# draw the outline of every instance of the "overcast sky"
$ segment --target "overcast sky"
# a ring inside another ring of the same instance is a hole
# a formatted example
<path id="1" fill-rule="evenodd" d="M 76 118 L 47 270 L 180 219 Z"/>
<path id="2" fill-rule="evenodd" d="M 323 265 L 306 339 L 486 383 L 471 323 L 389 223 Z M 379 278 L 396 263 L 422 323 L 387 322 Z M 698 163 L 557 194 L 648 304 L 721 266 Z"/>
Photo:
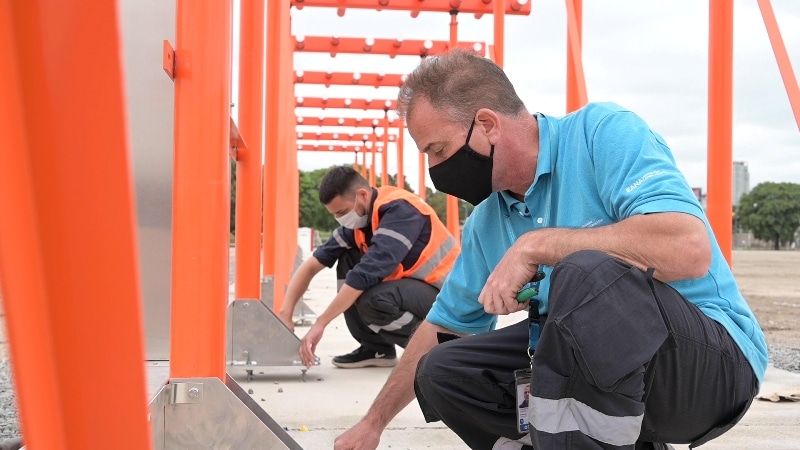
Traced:
<path id="1" fill-rule="evenodd" d="M 697 0 L 619 0 L 583 2 L 583 60 L 589 101 L 614 101 L 639 114 L 666 139 L 691 186 L 706 188 L 708 2 Z M 734 115 L 733 160 L 748 163 L 752 187 L 766 181 L 800 183 L 800 136 L 756 0 L 736 0 L 734 12 Z M 530 16 L 506 16 L 505 69 L 529 111 L 559 116 L 565 114 L 566 46 L 566 16 L 564 0 L 534 0 Z M 292 35 L 391 38 L 449 40 L 449 14 L 422 12 L 415 20 L 406 12 L 347 9 L 344 17 L 337 16 L 335 9 L 309 7 L 293 11 Z M 295 69 L 400 73 L 408 73 L 419 63 L 419 57 L 342 55 L 295 53 Z M 791 59 L 797 71 L 800 63 L 800 3 L 796 0 L 773 0 L 773 7 Z M 298 85 L 295 93 L 306 96 L 396 98 L 397 89 L 364 87 L 353 88 Z M 470 14 L 460 14 L 459 19 L 459 40 L 493 43 L 492 15 L 477 20 Z M 355 158 L 350 153 L 298 152 L 300 170 L 310 170 L 337 164 L 351 164 Z M 417 189 L 417 148 L 406 134 L 405 173 L 410 184 Z M 396 173 L 396 155 L 391 150 L 389 173 Z M 369 114 L 350 112 L 367 118 Z"/>

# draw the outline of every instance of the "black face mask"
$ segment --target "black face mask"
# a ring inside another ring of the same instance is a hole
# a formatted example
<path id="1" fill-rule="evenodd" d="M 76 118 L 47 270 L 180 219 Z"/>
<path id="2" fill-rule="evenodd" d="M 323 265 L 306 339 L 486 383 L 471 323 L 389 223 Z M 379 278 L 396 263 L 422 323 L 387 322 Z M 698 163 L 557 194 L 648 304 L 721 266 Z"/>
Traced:
<path id="1" fill-rule="evenodd" d="M 470 139 L 475 123 L 474 119 L 469 130 L 465 144 L 446 160 L 434 166 L 429 168 L 429 174 L 436 189 L 467 201 L 475 206 L 490 196 L 492 192 L 492 176 L 494 145 L 491 146 L 490 155 L 488 157 L 478 153 L 469 146 Z"/>

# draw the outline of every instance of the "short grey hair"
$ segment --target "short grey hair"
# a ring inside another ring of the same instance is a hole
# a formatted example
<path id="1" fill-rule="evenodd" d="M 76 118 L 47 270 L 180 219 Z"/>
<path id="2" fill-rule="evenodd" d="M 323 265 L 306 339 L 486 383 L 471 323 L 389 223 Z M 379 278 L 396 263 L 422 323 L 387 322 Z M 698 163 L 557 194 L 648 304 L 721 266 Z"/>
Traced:
<path id="1" fill-rule="evenodd" d="M 397 111 L 401 117 L 407 117 L 412 114 L 416 101 L 420 98 L 426 98 L 433 107 L 444 112 L 453 122 L 468 124 L 479 108 L 488 108 L 496 112 L 509 116 L 515 116 L 524 111 L 525 107 L 507 76 L 500 67 L 490 60 L 466 51 L 456 49 L 440 55 L 425 58 L 415 70 L 407 77 L 398 94 Z"/>

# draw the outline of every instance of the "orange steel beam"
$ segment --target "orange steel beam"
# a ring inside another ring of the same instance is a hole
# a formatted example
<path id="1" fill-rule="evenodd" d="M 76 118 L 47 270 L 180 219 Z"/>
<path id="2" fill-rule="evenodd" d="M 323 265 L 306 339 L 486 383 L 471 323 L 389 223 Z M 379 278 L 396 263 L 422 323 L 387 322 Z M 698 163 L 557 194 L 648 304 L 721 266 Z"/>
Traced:
<path id="1" fill-rule="evenodd" d="M 389 131 L 389 121 L 387 116 L 383 121 L 383 128 L 382 143 L 383 149 L 386 149 L 382 153 L 382 186 L 389 186 L 388 160 L 388 153 Z"/>
<path id="2" fill-rule="evenodd" d="M 459 215 L 458 198 L 448 194 L 446 198 L 446 225 L 451 234 L 455 237 L 456 241 L 460 241 L 460 222 Z M 458 28 L 455 14 L 451 14 L 450 33 L 450 42 L 451 46 L 455 46 L 458 38 Z"/>
<path id="3" fill-rule="evenodd" d="M 241 12 L 239 62 L 239 130 L 249 144 L 247 148 L 239 150 L 237 155 L 236 182 L 235 243 L 236 247 L 235 258 L 235 299 L 260 299 L 261 215 L 261 184 L 264 110 L 263 106 L 264 90 L 265 0 L 242 0 L 240 7 Z"/>
<path id="4" fill-rule="evenodd" d="M 175 169 L 173 199 L 173 255 L 171 319 L 171 348 L 170 373 L 172 378 L 207 377 L 225 378 L 225 319 L 228 294 L 230 181 L 228 148 L 230 143 L 231 29 L 231 0 L 216 2 L 198 2 L 191 0 L 177 0 L 175 94 Z"/>
<path id="5" fill-rule="evenodd" d="M 299 36 L 292 36 L 295 52 L 317 52 L 328 53 L 334 58 L 338 53 L 353 54 L 374 54 L 387 55 L 393 58 L 398 55 L 415 56 L 422 57 L 444 53 L 453 48 L 458 48 L 476 53 L 480 56 L 485 56 L 486 52 L 485 44 L 480 42 L 466 42 L 454 43 L 446 41 L 424 40 L 405 40 L 401 38 L 392 39 L 356 38 L 333 36 L 329 37 L 313 36 Z"/>
<path id="6" fill-rule="evenodd" d="M 728 0 L 711 0 L 709 18 L 709 57 L 708 86 L 708 154 L 707 177 L 708 183 L 707 206 L 709 221 L 722 251 L 729 264 L 732 264 L 732 111 L 733 71 L 733 3 Z"/>
<path id="7" fill-rule="evenodd" d="M 80 1 L 4 0 L 0 2 L 0 217 L 0 284 L 18 404 L 26 449 L 117 448 L 127 450 L 151 448 L 150 427 L 147 420 L 143 338 L 133 190 L 128 144 L 117 2 L 101 2 L 88 9 Z M 97 367 L 114 369 L 113 376 L 98 376 Z M 87 357 L 100 365 L 87 364 Z"/>
<path id="8" fill-rule="evenodd" d="M 367 147 L 362 143 L 345 143 L 333 144 L 313 142 L 298 142 L 296 147 L 298 151 L 309 151 L 332 152 L 339 152 L 360 153 L 371 152 L 371 147 Z M 376 152 L 382 152 L 382 147 L 378 146 Z"/>
<path id="9" fill-rule="evenodd" d="M 364 127 L 375 128 L 379 126 L 381 122 L 381 119 L 375 118 L 368 118 L 364 119 L 341 117 L 306 117 L 300 116 L 296 118 L 296 124 L 304 126 L 334 126 L 357 127 Z M 390 123 L 394 124 L 395 120 Z"/>
<path id="10" fill-rule="evenodd" d="M 382 99 L 337 98 L 315 97 L 296 97 L 295 102 L 295 107 L 303 107 L 327 109 L 331 108 L 342 109 L 365 110 L 392 110 L 396 109 L 396 100 Z"/>
<path id="11" fill-rule="evenodd" d="M 329 88 L 331 85 L 360 86 L 387 87 L 400 87 L 408 75 L 402 74 L 362 73 L 354 73 L 311 71 L 296 70 L 294 74 L 294 79 L 296 84 L 322 84 Z"/>
<path id="12" fill-rule="evenodd" d="M 291 71 L 291 65 L 286 68 L 283 64 L 285 49 L 290 36 L 290 7 L 285 1 L 267 1 L 267 29 L 266 64 L 267 69 L 265 84 L 266 88 L 265 137 L 265 154 L 263 181 L 262 262 L 262 277 L 275 277 L 277 226 L 277 199 L 279 195 L 279 179 L 278 157 L 281 152 L 281 144 L 284 123 L 291 120 L 282 116 L 280 104 L 282 93 L 281 79 L 291 75 L 285 72 Z M 277 286 L 273 291 L 278 291 Z"/>
<path id="13" fill-rule="evenodd" d="M 505 8 L 505 0 L 494 0 L 493 6 L 494 38 L 494 61 L 498 66 L 503 67 L 504 63 L 504 22 L 505 16 L 504 12 Z"/>
<path id="14" fill-rule="evenodd" d="M 454 9 L 462 13 L 472 13 L 477 17 L 495 12 L 491 0 L 378 0 L 348 0 L 344 2 L 340 0 L 291 0 L 291 5 L 300 10 L 304 7 L 332 7 L 340 10 L 340 15 L 343 14 L 344 7 L 357 9 L 390 10 L 406 10 L 412 12 L 412 16 L 416 17 L 419 12 L 449 12 Z M 526 0 L 511 0 L 506 3 L 505 13 L 512 15 L 529 15 L 531 11 L 531 2 Z"/>
<path id="15" fill-rule="evenodd" d="M 404 154 L 403 156 L 404 148 L 403 149 L 404 142 L 404 127 L 405 125 L 402 119 L 398 125 L 398 132 L 399 132 L 396 146 L 397 156 L 397 182 L 399 187 L 405 188 L 404 171 Z M 390 139 L 394 136 L 390 136 Z"/>
<path id="16" fill-rule="evenodd" d="M 587 104 L 588 98 L 582 62 L 582 0 L 566 0 L 567 18 L 567 26 L 568 32 L 567 39 L 568 43 L 567 48 L 567 112 L 571 112 L 576 110 Z"/>
<path id="17" fill-rule="evenodd" d="M 296 136 L 297 139 L 312 139 L 320 141 L 343 141 L 345 140 L 355 142 L 361 142 L 370 140 L 371 133 L 358 133 L 351 131 L 347 133 L 327 132 L 323 133 L 319 132 L 297 131 Z M 392 142 L 396 140 L 395 135 L 389 133 L 388 140 Z"/>
<path id="18" fill-rule="evenodd" d="M 758 0 L 758 4 L 765 24 L 782 78 L 798 128 L 800 128 L 800 89 L 791 64 L 773 9 L 769 0 Z"/>
<path id="19" fill-rule="evenodd" d="M 376 158 L 377 148 L 375 135 L 373 134 L 371 137 L 371 146 L 369 149 L 371 156 L 370 177 L 369 181 L 371 186 L 376 186 Z"/>

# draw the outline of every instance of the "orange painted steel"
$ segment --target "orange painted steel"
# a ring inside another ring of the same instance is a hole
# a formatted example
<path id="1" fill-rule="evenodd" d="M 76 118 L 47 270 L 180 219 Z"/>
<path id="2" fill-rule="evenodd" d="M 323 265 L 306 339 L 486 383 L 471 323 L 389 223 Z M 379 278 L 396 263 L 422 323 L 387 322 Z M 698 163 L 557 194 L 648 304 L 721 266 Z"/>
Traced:
<path id="1" fill-rule="evenodd" d="M 350 128 L 348 132 L 331 132 L 309 131 L 296 131 L 296 139 L 303 140 L 313 139 L 319 141 L 346 141 L 362 143 L 370 139 L 371 133 L 363 133 L 355 132 Z M 395 134 L 388 133 L 388 139 L 391 143 L 396 140 Z"/>
<path id="2" fill-rule="evenodd" d="M 360 173 L 362 177 L 367 178 L 367 169 L 366 156 L 366 152 L 360 152 L 362 160 L 361 165 L 361 169 Z"/>
<path id="3" fill-rule="evenodd" d="M 796 78 L 783 40 L 778 25 L 770 0 L 758 0 L 758 4 L 766 27 L 781 75 L 790 103 L 796 123 L 800 129 L 800 89 Z"/>
<path id="4" fill-rule="evenodd" d="M 173 206 L 173 235 L 170 378 L 212 377 L 225 378 L 225 321 L 228 292 L 230 194 L 230 165 L 228 153 L 230 134 L 231 38 L 232 8 L 230 0 L 217 2 L 197 2 L 190 0 L 177 0 L 175 103 L 175 144 Z"/>
<path id="5" fill-rule="evenodd" d="M 733 78 L 733 3 L 728 0 L 710 0 L 709 15 L 708 123 L 707 210 L 708 218 L 716 238 L 728 263 L 732 264 L 732 104 Z"/>
<path id="6" fill-rule="evenodd" d="M 371 136 L 371 146 L 369 149 L 371 156 L 370 176 L 369 181 L 371 186 L 377 186 L 376 181 L 376 170 L 377 163 L 376 158 L 377 148 L 376 141 L 376 137 L 373 133 Z"/>
<path id="7" fill-rule="evenodd" d="M 341 142 L 335 143 L 312 141 L 298 141 L 295 147 L 297 151 L 310 151 L 333 152 L 353 152 L 357 153 L 362 152 L 371 151 L 371 148 L 366 147 L 362 142 Z M 376 152 L 383 153 L 381 145 L 376 147 Z"/>
<path id="8" fill-rule="evenodd" d="M 267 1 L 266 75 L 265 80 L 266 107 L 265 118 L 265 143 L 263 185 L 262 257 L 262 277 L 275 277 L 277 255 L 277 201 L 280 183 L 279 178 L 281 173 L 278 166 L 281 142 L 287 121 L 292 122 L 287 118 L 283 117 L 281 112 L 282 78 L 290 76 L 291 66 L 287 67 L 283 65 L 285 49 L 290 36 L 290 7 L 286 2 L 276 1 Z M 279 290 L 275 286 L 274 293 Z"/>
<path id="9" fill-rule="evenodd" d="M 345 8 L 383 10 L 400 10 L 411 11 L 414 18 L 420 12 L 449 12 L 454 9 L 462 13 L 471 13 L 479 17 L 484 14 L 489 14 L 494 12 L 491 0 L 463 0 L 454 4 L 453 0 L 369 0 L 348 0 L 344 2 L 340 0 L 291 0 L 291 5 L 299 9 L 306 7 L 333 7 L 341 10 Z M 531 11 L 531 1 L 521 2 L 516 0 L 506 2 L 505 13 L 513 15 L 528 15 Z"/>
<path id="10" fill-rule="evenodd" d="M 264 110 L 263 106 L 264 88 L 265 0 L 242 0 L 240 7 L 239 92 L 238 129 L 250 146 L 238 150 L 236 172 L 235 253 L 235 299 L 259 299 L 261 295 L 260 271 L 261 249 L 261 187 Z"/>
<path id="11" fill-rule="evenodd" d="M 397 157 L 397 178 L 398 186 L 405 189 L 404 166 L 404 143 L 405 125 L 404 120 L 400 119 L 398 126 L 398 137 L 396 145 Z"/>
<path id="12" fill-rule="evenodd" d="M 360 86 L 387 87 L 400 87 L 405 79 L 406 75 L 401 74 L 361 73 L 327 72 L 318 71 L 295 71 L 294 76 L 295 84 L 321 84 L 330 87 L 331 85 Z"/>
<path id="13" fill-rule="evenodd" d="M 0 229 L 0 281 L 18 404 L 26 449 L 116 448 L 126 450 L 151 448 L 145 382 L 144 349 L 132 172 L 128 145 L 118 9 L 117 2 L 101 2 L 90 8 L 75 0 L 57 2 L 0 0 Z M 115 371 L 109 376 L 98 376 L 98 367 Z"/>
<path id="14" fill-rule="evenodd" d="M 275 180 L 277 189 L 275 193 L 275 243 L 274 252 L 275 266 L 273 298 L 273 310 L 280 310 L 293 267 L 297 240 L 297 229 L 295 225 L 298 210 L 293 192 L 296 188 L 297 175 L 293 168 L 296 163 L 296 159 L 293 116 L 294 103 L 293 88 L 291 74 L 292 58 L 290 32 L 291 20 L 288 11 L 288 5 L 284 5 L 281 10 L 281 21 L 280 35 L 278 41 L 270 41 L 268 46 L 276 46 L 280 51 L 278 58 L 278 66 L 272 68 L 279 71 L 278 83 L 279 89 L 275 107 L 277 116 L 271 118 L 277 122 L 277 143 L 270 150 L 278 153 L 276 160 L 277 171 Z"/>
<path id="15" fill-rule="evenodd" d="M 588 101 L 588 97 L 582 63 L 582 0 L 566 0 L 567 20 L 567 112 L 572 112 L 586 105 Z"/>
<path id="16" fill-rule="evenodd" d="M 296 118 L 296 126 L 321 126 L 344 127 L 375 128 L 380 125 L 382 119 L 376 118 L 369 118 L 363 119 L 343 117 L 314 117 L 300 116 Z M 390 123 L 395 125 L 395 120 Z"/>
<path id="17" fill-rule="evenodd" d="M 486 44 L 479 42 L 462 42 L 454 44 L 448 41 L 426 40 L 417 40 L 361 38 L 340 37 L 336 36 L 327 37 L 317 36 L 293 36 L 294 52 L 317 52 L 328 53 L 333 57 L 340 53 L 347 54 L 372 54 L 387 55 L 393 58 L 398 55 L 415 56 L 422 57 L 444 53 L 453 48 L 458 48 L 476 53 L 480 56 L 486 56 Z"/>
<path id="18" fill-rule="evenodd" d="M 420 152 L 418 155 L 418 195 L 422 198 L 423 202 L 427 200 L 427 189 L 425 181 L 426 181 L 426 159 L 425 154 Z"/>
<path id="19" fill-rule="evenodd" d="M 295 107 L 304 107 L 326 109 L 341 109 L 364 110 L 383 110 L 388 109 L 392 110 L 396 109 L 396 100 L 392 99 L 372 99 L 350 98 L 335 98 L 313 97 L 297 97 L 295 100 Z"/>
<path id="20" fill-rule="evenodd" d="M 505 0 L 494 0 L 493 4 L 494 40 L 494 61 L 498 66 L 503 67 L 504 65 L 504 53 L 505 13 L 504 15 L 505 7 Z"/>
<path id="21" fill-rule="evenodd" d="M 383 151 L 381 152 L 382 160 L 382 186 L 387 186 L 390 184 L 389 179 L 388 158 L 389 148 L 388 144 L 389 140 L 389 121 L 388 116 L 383 120 L 383 133 L 382 137 Z"/>
<path id="22" fill-rule="evenodd" d="M 459 206 L 459 201 L 457 197 L 448 194 L 446 198 L 446 225 L 451 234 L 455 237 L 456 241 L 460 241 L 460 229 Z M 450 31 L 450 43 L 454 48 L 458 39 L 458 30 L 456 16 L 455 14 L 451 14 Z"/>

